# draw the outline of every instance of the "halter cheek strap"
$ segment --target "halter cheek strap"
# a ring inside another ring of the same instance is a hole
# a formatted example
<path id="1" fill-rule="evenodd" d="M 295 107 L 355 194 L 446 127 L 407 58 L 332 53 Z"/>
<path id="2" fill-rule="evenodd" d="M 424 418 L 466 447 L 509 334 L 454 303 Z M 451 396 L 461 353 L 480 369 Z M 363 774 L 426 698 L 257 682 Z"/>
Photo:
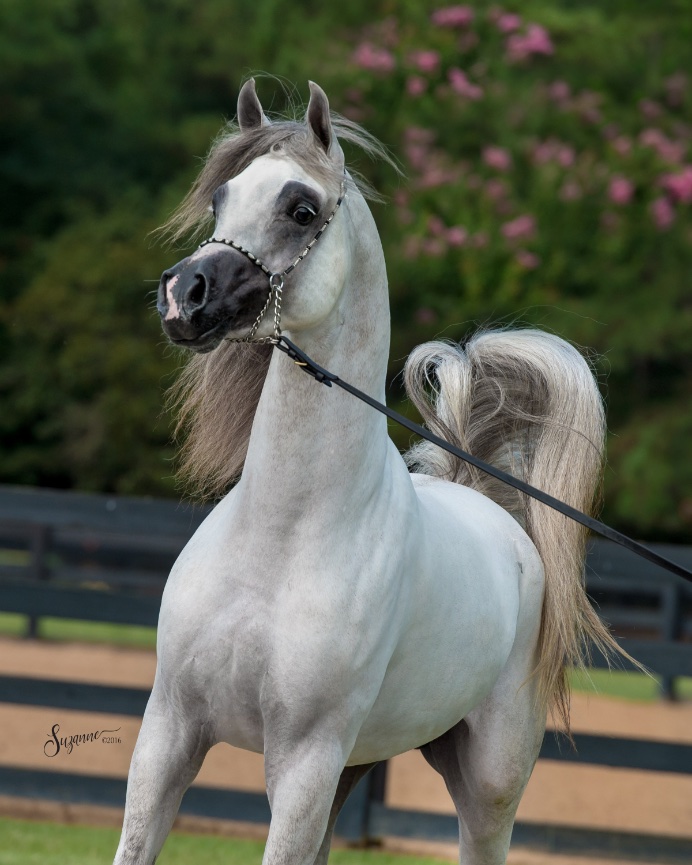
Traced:
<path id="1" fill-rule="evenodd" d="M 230 247 L 244 255 L 267 275 L 269 280 L 269 292 L 265 303 L 247 335 L 240 338 L 226 338 L 230 342 L 265 344 L 276 344 L 281 336 L 281 302 L 284 285 L 284 277 L 291 273 L 296 267 L 308 254 L 334 218 L 345 197 L 345 183 L 342 179 L 339 197 L 332 211 L 313 238 L 291 264 L 279 272 L 273 272 L 254 254 L 233 240 L 212 237 L 202 242 L 198 248 L 202 248 L 213 243 L 219 243 Z M 257 332 L 273 301 L 274 308 L 274 334 L 270 337 L 256 337 Z"/>

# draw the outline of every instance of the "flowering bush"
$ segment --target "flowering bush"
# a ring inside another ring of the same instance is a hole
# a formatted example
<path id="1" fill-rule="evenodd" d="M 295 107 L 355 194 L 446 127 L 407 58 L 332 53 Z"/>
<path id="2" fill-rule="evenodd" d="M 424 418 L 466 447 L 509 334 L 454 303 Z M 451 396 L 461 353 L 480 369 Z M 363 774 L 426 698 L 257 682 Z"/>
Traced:
<path id="1" fill-rule="evenodd" d="M 392 202 L 376 212 L 389 266 L 393 313 L 393 373 L 410 347 L 434 335 L 460 339 L 474 321 L 532 321 L 607 354 L 609 365 L 610 468 L 606 490 L 607 516 L 621 527 L 660 539 L 692 540 L 692 412 L 690 212 L 692 208 L 690 0 L 662 4 L 615 0 L 482 0 L 457 4 L 436 0 L 354 0 L 340 4 L 297 4 L 291 0 L 260 0 L 252 4 L 171 0 L 163 17 L 156 4 L 87 0 L 6 2 L 0 40 L 0 101 L 3 107 L 0 232 L 0 383 L 5 409 L 0 416 L 2 481 L 148 494 L 173 493 L 174 483 L 165 450 L 170 417 L 160 414 L 161 389 L 179 362 L 162 344 L 156 316 L 145 314 L 148 293 L 172 252 L 152 250 L 147 235 L 181 199 L 222 119 L 232 113 L 235 91 L 250 69 L 266 69 L 297 84 L 306 97 L 308 78 L 324 85 L 335 108 L 362 122 L 396 151 L 409 177 L 401 182 L 382 166 L 359 165 Z M 271 114 L 284 104 L 265 79 L 260 97 Z"/>
<path id="2" fill-rule="evenodd" d="M 424 335 L 461 336 L 471 321 L 512 320 L 537 321 L 563 335 L 607 353 L 610 373 L 611 419 L 620 434 L 610 449 L 620 474 L 610 478 L 611 497 L 633 525 L 646 526 L 648 519 L 667 519 L 669 528 L 692 525 L 692 477 L 637 499 L 638 477 L 628 469 L 628 444 L 650 412 L 650 400 L 667 394 L 673 402 L 690 396 L 689 355 L 692 338 L 689 247 L 692 243 L 692 128 L 689 124 L 690 85 L 684 70 L 672 67 L 656 78 L 627 54 L 642 33 L 627 35 L 602 19 L 596 28 L 587 14 L 556 11 L 536 2 L 509 9 L 478 4 L 442 6 L 370 26 L 356 36 L 347 74 L 356 87 L 342 109 L 387 140 L 402 160 L 408 179 L 394 194 L 393 214 L 382 217 L 395 303 L 395 355 L 400 357 Z M 388 57 L 377 68 L 361 60 L 366 45 Z M 692 441 L 690 411 L 678 425 Z"/>

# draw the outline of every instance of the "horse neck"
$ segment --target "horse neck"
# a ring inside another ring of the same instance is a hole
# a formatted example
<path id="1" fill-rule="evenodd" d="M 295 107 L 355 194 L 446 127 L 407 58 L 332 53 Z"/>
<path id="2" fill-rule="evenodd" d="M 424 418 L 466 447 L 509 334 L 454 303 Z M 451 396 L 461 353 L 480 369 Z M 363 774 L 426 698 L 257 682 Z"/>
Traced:
<path id="1" fill-rule="evenodd" d="M 348 521 L 350 512 L 360 513 L 382 481 L 388 442 L 386 420 L 378 413 L 335 386 L 328 388 L 305 374 L 282 353 L 274 351 L 256 413 L 242 477 L 236 492 L 246 498 L 248 507 L 270 522 L 292 522 L 311 517 L 323 524 L 333 520 Z M 351 240 L 351 258 L 341 296 L 330 316 L 317 327 L 287 334 L 318 363 L 383 402 L 390 329 L 386 271 L 382 249 L 373 218 L 362 197 L 352 197 L 343 214 Z"/>

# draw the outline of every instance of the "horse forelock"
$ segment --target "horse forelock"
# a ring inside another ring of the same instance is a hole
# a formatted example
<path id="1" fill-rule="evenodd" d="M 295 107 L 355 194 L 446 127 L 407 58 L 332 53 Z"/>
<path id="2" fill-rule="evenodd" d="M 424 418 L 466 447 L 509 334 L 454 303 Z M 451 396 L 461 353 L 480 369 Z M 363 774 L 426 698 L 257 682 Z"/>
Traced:
<path id="1" fill-rule="evenodd" d="M 209 207 L 213 194 L 218 187 L 241 173 L 259 157 L 272 153 L 284 156 L 297 164 L 326 189 L 337 194 L 343 177 L 343 167 L 335 163 L 315 141 L 314 136 L 306 124 L 292 120 L 279 120 L 244 131 L 232 123 L 215 140 L 206 158 L 201 171 L 184 200 L 158 232 L 163 238 L 172 243 L 188 238 L 195 239 L 202 235 L 211 221 Z M 358 147 L 374 158 L 386 161 L 399 173 L 399 168 L 385 147 L 375 138 L 357 124 L 337 115 L 332 115 L 332 125 L 337 138 Z M 379 195 L 370 184 L 355 171 L 349 171 L 347 183 L 370 200 L 379 200 Z"/>

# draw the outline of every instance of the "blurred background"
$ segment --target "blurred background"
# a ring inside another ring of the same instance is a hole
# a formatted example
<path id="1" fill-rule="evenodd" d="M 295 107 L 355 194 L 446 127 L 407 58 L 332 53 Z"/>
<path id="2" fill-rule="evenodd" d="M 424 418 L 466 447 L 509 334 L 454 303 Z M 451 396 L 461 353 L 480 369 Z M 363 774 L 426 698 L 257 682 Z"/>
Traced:
<path id="1" fill-rule="evenodd" d="M 213 137 L 234 114 L 239 84 L 260 69 L 281 78 L 258 80 L 259 97 L 271 115 L 306 99 L 309 77 L 325 87 L 334 109 L 365 125 L 400 161 L 407 177 L 351 153 L 357 166 L 387 198 L 374 208 L 389 267 L 393 316 L 392 401 L 402 400 L 397 376 L 411 347 L 434 336 L 460 340 L 476 323 L 534 323 L 591 349 L 607 401 L 610 433 L 604 519 L 641 538 L 688 543 L 692 540 L 692 410 L 692 78 L 692 1 L 645 3 L 628 0 L 516 0 L 445 7 L 422 0 L 351 0 L 347 3 L 227 0 L 2 0 L 0 43 L 0 295 L 0 482 L 98 492 L 176 497 L 170 418 L 162 408 L 163 393 L 184 359 L 164 342 L 152 300 L 159 275 L 181 252 L 159 248 L 150 235 L 184 196 Z"/>

